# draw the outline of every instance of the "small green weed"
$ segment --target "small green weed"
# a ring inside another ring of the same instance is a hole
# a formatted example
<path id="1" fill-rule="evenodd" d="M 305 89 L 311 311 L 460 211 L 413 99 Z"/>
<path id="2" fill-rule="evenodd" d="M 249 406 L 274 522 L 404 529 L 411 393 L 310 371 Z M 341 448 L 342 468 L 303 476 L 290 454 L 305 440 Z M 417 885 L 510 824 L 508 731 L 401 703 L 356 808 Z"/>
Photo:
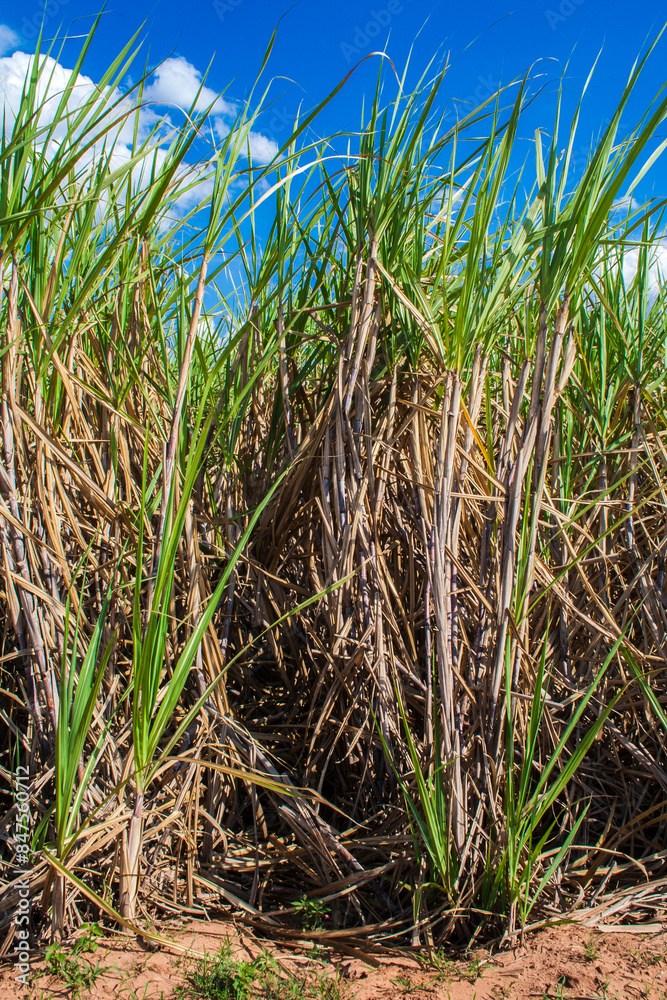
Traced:
<path id="1" fill-rule="evenodd" d="M 411 978 L 407 975 L 399 974 L 392 981 L 395 985 L 401 988 L 405 992 L 409 993 L 418 988 Z"/>
<path id="2" fill-rule="evenodd" d="M 149 993 L 148 991 L 150 987 L 149 984 L 145 984 L 140 993 L 136 990 L 132 990 L 128 993 L 119 993 L 119 996 L 122 996 L 123 1000 L 165 1000 L 164 991 L 160 991 L 159 996 L 153 992 Z"/>
<path id="3" fill-rule="evenodd" d="M 419 978 L 414 979 L 407 975 L 399 975 L 391 982 L 400 987 L 404 994 L 409 994 L 417 992 L 434 992 L 434 980 Z"/>
<path id="4" fill-rule="evenodd" d="M 322 901 L 318 899 L 311 899 L 305 893 L 302 898 L 292 904 L 297 915 L 300 919 L 301 924 L 303 931 L 323 930 L 324 922 L 328 914 L 328 909 Z"/>
<path id="5" fill-rule="evenodd" d="M 118 988 L 118 996 L 123 1000 L 165 1000 L 164 991 L 160 990 L 159 995 L 155 992 L 154 986 L 146 982 L 142 988 L 133 988 L 132 983 L 145 969 L 148 959 L 144 960 L 146 961 L 133 963 L 130 969 L 121 974 L 121 978 Z M 177 960 L 173 965 L 177 965 Z"/>
<path id="6" fill-rule="evenodd" d="M 588 960 L 594 960 L 599 955 L 599 942 L 592 934 L 584 946 L 585 956 Z"/>
<path id="7" fill-rule="evenodd" d="M 197 964 L 195 970 L 188 974 L 186 984 L 175 992 L 178 998 L 197 998 L 203 1000 L 245 1000 L 256 978 L 254 963 L 233 960 L 231 945 L 228 939 L 214 958 L 205 958 Z"/>
<path id="8" fill-rule="evenodd" d="M 489 964 L 489 961 L 473 954 L 470 958 L 468 967 L 462 974 L 463 978 L 464 978 L 471 982 L 475 982 L 481 976 L 484 967 Z"/>
<path id="9" fill-rule="evenodd" d="M 231 945 L 228 940 L 216 957 L 197 963 L 196 969 L 188 974 L 186 984 L 178 988 L 175 995 L 178 1000 L 251 1000 L 312 1000 L 346 1000 L 348 991 L 337 975 L 331 975 L 325 972 L 320 974 L 298 975 L 288 972 L 268 954 L 264 953 L 250 962 L 233 959 Z"/>
<path id="10" fill-rule="evenodd" d="M 565 1000 L 565 995 L 563 991 L 563 986 L 561 982 L 556 985 L 556 993 L 551 993 L 547 990 L 543 991 L 542 996 L 542 1000 Z"/>
<path id="11" fill-rule="evenodd" d="M 631 948 L 628 953 L 631 959 L 640 965 L 646 965 L 650 966 L 659 964 L 666 960 L 667 954 L 664 950 L 656 951 L 649 951 L 638 945 L 636 948 Z"/>
<path id="12" fill-rule="evenodd" d="M 94 966 L 89 962 L 81 958 L 84 952 L 95 952 L 98 947 L 98 939 L 104 934 L 97 924 L 84 924 L 82 927 L 83 933 L 71 948 L 67 948 L 60 943 L 53 944 L 45 949 L 46 966 L 49 972 L 68 986 L 74 998 L 81 996 L 84 990 L 89 990 L 104 972 L 106 967 L 101 967 L 99 960 Z"/>
<path id="13" fill-rule="evenodd" d="M 454 961 L 448 957 L 444 949 L 438 948 L 432 950 L 427 954 L 417 956 L 418 960 L 425 969 L 435 970 L 435 975 L 432 981 L 444 983 L 451 983 L 453 979 L 457 977 L 457 970 Z"/>
<path id="14" fill-rule="evenodd" d="M 342 982 L 337 973 L 333 976 L 326 974 L 315 980 L 311 987 L 313 1000 L 346 1000 L 350 995 L 350 991 L 348 985 Z"/>
<path id="15" fill-rule="evenodd" d="M 78 955 L 84 952 L 93 952 L 97 951 L 99 939 L 103 937 L 104 933 L 97 922 L 93 922 L 81 924 L 81 935 L 74 945 L 74 953 Z"/>

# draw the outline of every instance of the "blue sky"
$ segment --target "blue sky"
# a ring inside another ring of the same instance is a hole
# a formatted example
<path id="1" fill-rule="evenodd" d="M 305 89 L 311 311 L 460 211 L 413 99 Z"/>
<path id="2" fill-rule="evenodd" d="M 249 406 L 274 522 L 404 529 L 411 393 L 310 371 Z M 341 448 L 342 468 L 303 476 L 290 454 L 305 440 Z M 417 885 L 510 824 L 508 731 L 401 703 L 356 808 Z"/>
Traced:
<path id="1" fill-rule="evenodd" d="M 280 144 L 300 103 L 308 109 L 318 102 L 366 55 L 385 46 L 398 70 L 402 69 L 412 48 L 412 78 L 415 82 L 430 58 L 448 55 L 451 66 L 442 95 L 475 104 L 531 67 L 537 82 L 554 85 L 566 67 L 569 98 L 574 101 L 598 53 L 602 54 L 580 125 L 582 150 L 612 113 L 633 60 L 661 26 L 659 6 L 647 0 L 541 0 L 521 5 L 483 0 L 474 3 L 421 0 L 336 0 L 302 0 L 294 4 L 256 0 L 110 0 L 84 70 L 93 80 L 143 21 L 146 57 L 151 65 L 171 57 L 171 67 L 189 67 L 194 78 L 214 60 L 206 83 L 236 102 L 249 92 L 274 27 L 280 22 L 267 76 L 274 78 L 274 104 L 261 120 L 263 137 Z M 44 12 L 44 36 L 85 35 L 100 4 L 96 0 L 7 0 L 0 0 L 0 44 L 8 56 L 14 48 L 29 53 L 34 46 L 35 28 Z M 366 60 L 316 124 L 319 134 L 357 126 L 363 95 L 372 93 L 379 60 Z M 667 73 L 667 34 L 651 61 L 628 118 L 628 125 L 664 84 Z M 527 148 L 535 127 L 551 128 L 553 103 L 545 98 L 532 107 L 523 125 Z M 644 186 L 643 196 L 664 194 L 667 172 L 660 162 Z M 68 41 L 60 62 L 70 67 L 79 41 Z M 162 90 L 179 83 L 164 76 Z"/>

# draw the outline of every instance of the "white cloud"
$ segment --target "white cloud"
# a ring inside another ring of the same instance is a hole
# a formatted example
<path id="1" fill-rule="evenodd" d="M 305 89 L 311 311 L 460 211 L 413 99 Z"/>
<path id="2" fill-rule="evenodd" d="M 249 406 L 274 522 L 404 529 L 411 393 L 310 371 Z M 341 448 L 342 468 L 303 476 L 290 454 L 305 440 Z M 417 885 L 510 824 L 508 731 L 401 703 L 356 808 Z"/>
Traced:
<path id="1" fill-rule="evenodd" d="M 182 57 L 168 59 L 156 72 L 151 83 L 145 88 L 141 107 L 137 107 L 135 95 L 126 96 L 119 90 L 102 92 L 90 77 L 80 74 L 69 96 L 66 120 L 57 124 L 50 142 L 54 153 L 60 145 L 85 134 L 87 139 L 96 140 L 79 162 L 82 172 L 97 163 L 104 150 L 107 156 L 113 146 L 110 167 L 117 170 L 131 158 L 136 122 L 140 144 L 150 137 L 151 149 L 143 160 L 131 169 L 135 191 L 144 186 L 155 167 L 159 170 L 167 155 L 166 143 L 174 133 L 169 116 L 151 105 L 168 103 L 185 109 L 191 107 L 201 83 L 201 74 Z M 0 115 L 5 115 L 5 127 L 10 132 L 21 102 L 25 82 L 31 71 L 34 56 L 18 51 L 9 56 L 0 56 Z M 70 82 L 71 72 L 49 56 L 41 56 L 41 71 L 37 85 L 37 104 L 39 108 L 39 125 L 44 129 L 54 121 L 63 92 Z M 211 188 L 210 170 L 204 160 L 194 164 L 184 163 L 178 172 L 177 180 L 195 185 L 177 195 L 178 214 L 184 214 L 207 196 Z M 196 109 L 203 109 L 212 103 L 215 116 L 211 124 L 220 139 L 230 130 L 223 117 L 236 116 L 233 105 L 216 96 L 214 91 L 205 86 L 197 98 Z M 252 159 L 258 163 L 268 163 L 278 151 L 277 143 L 260 133 L 251 131 L 248 137 Z M 77 111 L 86 110 L 73 137 L 68 131 Z M 98 118 L 105 105 L 109 109 L 107 117 Z M 91 130 L 93 118 L 97 118 L 93 134 Z M 165 127 L 154 131 L 162 123 Z"/>
<path id="2" fill-rule="evenodd" d="M 263 134 L 250 129 L 248 133 L 244 149 L 246 145 L 249 147 L 250 155 L 254 164 L 264 165 L 272 161 L 278 152 L 279 147 L 276 142 Z M 221 118 L 216 118 L 214 125 L 215 132 L 219 139 L 223 140 L 229 135 L 230 129 L 229 125 Z"/>
<path id="3" fill-rule="evenodd" d="M 248 139 L 251 156 L 254 162 L 261 164 L 269 163 L 277 154 L 279 148 L 277 143 L 260 133 L 250 130 Z"/>
<path id="4" fill-rule="evenodd" d="M 633 197 L 629 195 L 625 195 L 618 198 L 613 202 L 612 209 L 619 210 L 629 211 L 633 212 L 639 209 L 640 205 L 638 201 Z"/>
<path id="5" fill-rule="evenodd" d="M 94 114 L 98 116 L 105 102 L 114 121 L 121 119 L 110 135 L 121 146 L 132 141 L 134 121 L 128 121 L 126 116 L 134 112 L 134 105 L 118 91 L 108 91 L 102 95 L 94 80 L 80 73 L 68 99 L 69 121 L 64 121 L 57 126 L 54 133 L 54 139 L 59 142 L 66 138 L 72 116 L 87 107 L 93 98 L 97 98 Z M 0 58 L 0 98 L 3 112 L 7 115 L 7 129 L 11 127 L 21 102 L 26 77 L 30 74 L 34 56 L 17 50 L 12 56 Z M 40 61 L 41 70 L 36 86 L 36 102 L 39 107 L 39 125 L 43 128 L 51 124 L 57 112 L 62 94 L 70 81 L 71 71 L 66 69 L 49 56 L 41 56 Z M 153 117 L 140 113 L 141 139 L 149 133 Z M 105 127 L 103 121 L 96 125 L 96 132 L 101 135 Z M 82 122 L 80 132 L 85 127 Z"/>
<path id="6" fill-rule="evenodd" d="M 156 123 L 161 120 L 149 109 L 137 108 L 136 102 L 117 90 L 102 92 L 92 79 L 80 73 L 68 97 L 67 115 L 62 115 L 49 139 L 48 151 L 54 155 L 58 149 L 76 142 L 84 135 L 91 145 L 77 157 L 77 166 L 82 181 L 103 155 L 108 158 L 110 170 L 119 170 L 131 159 L 136 124 L 139 144 L 148 139 Z M 5 129 L 10 133 L 21 102 L 26 78 L 30 75 L 35 57 L 19 50 L 9 57 L 0 57 L 0 115 L 5 115 Z M 53 123 L 64 91 L 70 82 L 71 72 L 49 56 L 41 56 L 40 71 L 36 86 L 37 125 L 44 131 Z M 147 184 L 154 170 L 159 171 L 168 153 L 160 144 L 164 139 L 163 129 L 161 134 L 152 135 L 144 157 L 131 168 L 133 190 L 138 191 Z M 186 212 L 196 200 L 194 190 L 183 194 L 183 204 L 178 205 L 180 212 Z M 178 177 L 194 179 L 193 167 L 184 165 Z M 78 112 L 82 117 L 75 124 Z"/>
<path id="7" fill-rule="evenodd" d="M 661 286 L 667 284 L 667 241 L 663 240 L 650 248 L 648 264 L 648 296 L 649 302 L 653 302 L 657 297 Z M 624 283 L 628 287 L 636 276 L 638 267 L 639 253 L 639 248 L 633 248 L 624 253 L 622 266 Z"/>
<path id="8" fill-rule="evenodd" d="M 210 114 L 214 116 L 214 132 L 222 140 L 229 134 L 230 126 L 225 119 L 236 117 L 237 109 L 233 103 L 224 99 L 208 86 L 202 86 L 202 76 L 198 69 L 181 56 L 167 58 L 154 72 L 152 81 L 144 91 L 144 102 L 174 106 L 187 111 L 194 105 L 194 110 L 200 112 L 210 108 Z M 248 138 L 251 157 L 256 164 L 268 164 L 278 152 L 278 143 L 259 132 L 250 131 Z"/>
<path id="9" fill-rule="evenodd" d="M 8 52 L 17 47 L 19 43 L 19 38 L 15 31 L 8 26 L 0 23 L 0 56 L 4 56 Z"/>
<path id="10" fill-rule="evenodd" d="M 212 106 L 211 113 L 215 115 L 231 115 L 235 113 L 234 106 L 218 95 L 209 87 L 201 85 L 201 73 L 183 57 L 169 57 L 154 72 L 154 81 L 144 91 L 144 100 L 178 107 L 189 111 L 196 99 L 195 110 L 200 112 Z"/>

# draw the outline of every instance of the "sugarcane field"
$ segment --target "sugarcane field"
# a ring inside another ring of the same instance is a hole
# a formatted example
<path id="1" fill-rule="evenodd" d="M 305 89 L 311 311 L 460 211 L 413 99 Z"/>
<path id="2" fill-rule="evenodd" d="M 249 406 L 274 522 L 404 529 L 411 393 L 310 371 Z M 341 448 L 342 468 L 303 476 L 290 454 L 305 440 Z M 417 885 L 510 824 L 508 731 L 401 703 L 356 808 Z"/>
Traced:
<path id="1" fill-rule="evenodd" d="M 638 37 L 608 20 L 608 51 L 592 49 L 599 0 L 528 9 L 496 27 L 473 26 L 511 13 L 491 3 L 455 14 L 457 58 L 443 34 L 447 10 L 408 0 L 367 11 L 351 2 L 280 9 L 263 0 L 192 4 L 193 26 L 174 0 L 93 13 L 79 0 L 0 14 L 0 374 L 0 997 L 149 1000 L 373 1000 L 377 998 L 667 1000 L 667 173 L 667 37 L 638 0 Z M 528 61 L 531 17 L 562 60 Z M 517 53 L 498 42 L 517 31 Z"/>

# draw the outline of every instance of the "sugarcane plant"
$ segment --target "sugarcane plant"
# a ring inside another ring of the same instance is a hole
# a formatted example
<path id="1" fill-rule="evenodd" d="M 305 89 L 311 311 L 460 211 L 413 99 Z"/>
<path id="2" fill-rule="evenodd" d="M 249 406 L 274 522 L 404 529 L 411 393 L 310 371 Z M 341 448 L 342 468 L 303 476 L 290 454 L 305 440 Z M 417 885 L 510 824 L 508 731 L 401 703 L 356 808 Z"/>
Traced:
<path id="1" fill-rule="evenodd" d="M 563 91 L 531 97 L 531 77 L 520 77 L 456 120 L 443 109 L 450 76 L 435 60 L 413 88 L 382 55 L 375 90 L 356 132 L 318 137 L 314 118 L 355 77 L 353 71 L 317 108 L 299 116 L 270 163 L 257 163 L 251 149 L 271 92 L 261 83 L 234 109 L 229 130 L 213 139 L 199 90 L 181 125 L 145 113 L 146 74 L 123 89 L 140 44 L 135 35 L 87 97 L 79 92 L 90 36 L 57 94 L 59 52 L 39 50 L 0 137 L 1 411 L 0 534 L 5 622 L 0 707 L 10 724 L 2 752 L 31 762 L 36 830 L 32 890 L 51 906 L 53 934 L 64 935 L 78 919 L 77 894 L 136 931 L 140 907 L 197 910 L 231 901 L 264 928 L 261 908 L 332 894 L 337 929 L 354 922 L 441 939 L 487 927 L 514 935 L 532 920 L 632 886 L 638 867 L 659 881 L 666 820 L 660 738 L 665 728 L 665 288 L 660 269 L 664 204 L 640 201 L 643 183 L 666 146 L 657 132 L 667 110 L 662 92 L 628 133 L 620 131 L 660 36 L 633 67 L 611 120 L 580 163 L 582 97 L 565 123 Z M 528 102 L 549 112 L 524 159 L 522 129 Z M 17 872 L 0 885 L 3 913 L 17 899 Z"/>

